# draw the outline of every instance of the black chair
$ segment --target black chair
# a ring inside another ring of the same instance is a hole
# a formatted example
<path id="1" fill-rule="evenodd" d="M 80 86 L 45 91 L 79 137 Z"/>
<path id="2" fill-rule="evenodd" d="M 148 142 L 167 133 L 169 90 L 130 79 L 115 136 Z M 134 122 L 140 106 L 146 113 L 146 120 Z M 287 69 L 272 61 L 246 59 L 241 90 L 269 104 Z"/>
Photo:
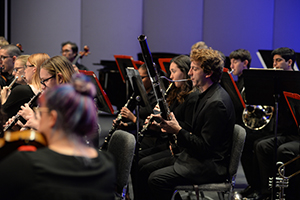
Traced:
<path id="1" fill-rule="evenodd" d="M 225 198 L 225 194 L 228 194 L 228 200 L 230 200 L 233 195 L 233 192 L 235 184 L 236 175 L 238 168 L 241 155 L 243 150 L 246 134 L 246 132 L 244 128 L 239 125 L 236 124 L 234 128 L 233 139 L 229 169 L 230 180 L 227 181 L 223 183 L 213 183 L 198 185 L 188 185 L 176 186 L 172 198 L 172 200 L 174 200 L 176 194 L 180 191 L 184 191 L 188 192 L 195 191 L 197 199 L 198 200 L 199 200 L 199 192 L 201 195 L 201 199 L 205 198 L 203 191 L 213 191 L 217 192 L 220 200 L 224 200 Z"/>
<path id="2" fill-rule="evenodd" d="M 117 190 L 116 188 L 116 199 L 125 199 L 125 196 L 127 188 L 129 176 L 135 149 L 135 145 L 136 141 L 134 136 L 132 134 L 122 130 L 116 130 L 111 137 L 109 142 L 108 145 L 108 149 L 107 151 L 111 153 L 115 158 L 116 164 Z"/>

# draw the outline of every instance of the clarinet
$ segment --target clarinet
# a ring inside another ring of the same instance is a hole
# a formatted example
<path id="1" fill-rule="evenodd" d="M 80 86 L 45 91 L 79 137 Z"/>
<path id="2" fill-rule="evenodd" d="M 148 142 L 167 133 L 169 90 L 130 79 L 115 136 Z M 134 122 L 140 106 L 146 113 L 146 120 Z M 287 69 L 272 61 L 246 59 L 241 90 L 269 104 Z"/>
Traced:
<path id="1" fill-rule="evenodd" d="M 23 118 L 24 119 L 23 117 L 17 114 L 14 116 L 14 120 L 12 122 L 5 126 L 3 130 L 4 130 L 4 132 L 12 128 L 17 122 L 19 120 Z M 32 97 L 28 103 L 29 106 L 31 107 L 34 102 L 36 102 L 36 101 L 41 93 L 42 92 L 38 92 L 37 94 Z"/>
<path id="2" fill-rule="evenodd" d="M 100 150 L 107 150 L 109 141 L 110 141 L 110 139 L 113 134 L 117 129 L 119 125 L 122 120 L 122 116 L 121 113 L 119 113 L 116 119 L 116 123 L 113 125 L 108 134 L 105 138 L 104 141 L 103 145 L 100 148 Z M 131 111 L 132 103 L 134 100 L 134 93 L 128 100 L 126 103 L 123 107 L 129 108 Z"/>
<path id="3" fill-rule="evenodd" d="M 144 136 L 144 132 L 148 130 L 149 127 L 155 119 L 153 116 L 153 115 L 149 117 L 149 121 L 144 125 L 142 129 L 138 134 L 139 138 L 138 139 L 139 144 L 141 144 L 142 140 Z M 168 93 L 171 88 L 172 88 L 173 84 L 172 82 L 168 87 L 164 94 L 164 96 L 167 96 Z M 156 112 L 154 109 L 154 114 L 157 114 L 161 112 L 156 113 Z"/>
<path id="4" fill-rule="evenodd" d="M 163 119 L 168 120 L 170 120 L 170 111 L 164 96 L 163 94 L 164 94 L 160 85 L 160 80 L 159 82 L 160 77 L 158 74 L 158 70 L 156 65 L 153 63 L 153 59 L 147 43 L 147 37 L 144 35 L 140 35 L 138 38 L 141 48 L 145 64 L 151 77 L 150 77 L 156 99 L 161 111 L 161 115 Z M 173 156 L 178 152 L 174 152 L 175 149 L 173 149 L 176 145 L 176 135 L 174 134 L 168 134 L 168 136 L 170 144 L 170 150 Z"/>

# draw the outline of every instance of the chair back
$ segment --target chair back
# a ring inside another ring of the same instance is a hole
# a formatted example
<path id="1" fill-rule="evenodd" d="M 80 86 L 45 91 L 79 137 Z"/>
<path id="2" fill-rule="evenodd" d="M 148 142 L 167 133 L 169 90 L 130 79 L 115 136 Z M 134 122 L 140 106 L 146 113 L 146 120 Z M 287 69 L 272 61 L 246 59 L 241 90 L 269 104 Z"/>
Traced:
<path id="1" fill-rule="evenodd" d="M 237 124 L 235 124 L 233 135 L 233 140 L 231 154 L 229 168 L 229 174 L 233 185 L 234 187 L 235 181 L 240 159 L 242 154 L 243 149 L 246 135 L 246 132 L 244 128 Z"/>
<path id="2" fill-rule="evenodd" d="M 123 191 L 123 189 L 127 187 L 129 175 L 130 173 L 133 157 L 134 156 L 135 144 L 136 143 L 135 138 L 131 133 L 121 130 L 116 130 L 111 137 L 109 142 L 108 145 L 108 149 L 107 151 L 111 153 L 115 158 L 116 165 L 117 189 L 117 193 L 121 195 Z"/>

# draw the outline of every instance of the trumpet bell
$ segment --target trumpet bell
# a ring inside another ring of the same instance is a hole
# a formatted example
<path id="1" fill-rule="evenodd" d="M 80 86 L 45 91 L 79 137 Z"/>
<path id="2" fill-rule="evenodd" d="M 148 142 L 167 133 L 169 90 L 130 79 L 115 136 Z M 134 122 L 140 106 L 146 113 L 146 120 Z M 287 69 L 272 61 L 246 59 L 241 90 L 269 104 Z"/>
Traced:
<path id="1" fill-rule="evenodd" d="M 273 115 L 274 111 L 274 107 L 270 106 L 262 105 L 247 105 L 243 112 L 243 116 L 242 117 L 244 125 L 248 128 L 254 130 L 259 130 L 265 127 L 270 121 Z"/>

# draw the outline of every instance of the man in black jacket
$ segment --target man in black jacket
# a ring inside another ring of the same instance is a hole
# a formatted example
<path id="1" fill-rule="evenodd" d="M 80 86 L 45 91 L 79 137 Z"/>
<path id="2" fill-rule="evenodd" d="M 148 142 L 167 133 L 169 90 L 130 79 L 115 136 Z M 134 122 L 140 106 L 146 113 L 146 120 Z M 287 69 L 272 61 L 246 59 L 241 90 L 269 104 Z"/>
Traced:
<path id="1" fill-rule="evenodd" d="M 181 128 L 172 112 L 170 116 L 171 120 L 165 120 L 161 118 L 160 126 L 163 131 L 176 135 L 177 139 L 175 143 L 184 149 L 178 157 L 171 157 L 158 160 L 142 167 L 140 171 L 141 187 L 145 193 L 144 199 L 170 199 L 172 195 L 174 187 L 178 185 L 193 184 L 199 184 L 225 181 L 228 177 L 228 170 L 231 146 L 232 146 L 232 137 L 235 120 L 235 114 L 233 105 L 230 97 L 224 89 L 218 83 L 222 74 L 224 64 L 220 55 L 217 51 L 210 49 L 195 49 L 191 51 L 191 67 L 189 74 L 194 86 L 198 87 L 201 93 L 195 107 L 191 112 L 193 115 L 192 132 L 189 132 Z"/>

